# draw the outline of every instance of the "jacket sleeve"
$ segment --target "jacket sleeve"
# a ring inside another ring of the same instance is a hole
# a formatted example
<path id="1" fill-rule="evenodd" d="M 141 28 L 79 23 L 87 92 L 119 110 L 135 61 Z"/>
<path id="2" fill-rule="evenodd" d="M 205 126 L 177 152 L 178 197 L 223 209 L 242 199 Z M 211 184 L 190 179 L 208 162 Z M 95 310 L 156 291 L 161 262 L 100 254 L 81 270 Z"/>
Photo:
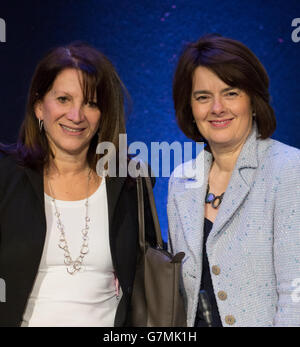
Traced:
<path id="1" fill-rule="evenodd" d="M 1 224 L 1 217 L 2 211 L 5 205 L 6 199 L 6 192 L 9 178 L 11 178 L 15 171 L 15 164 L 13 160 L 8 156 L 0 156 L 0 226 Z"/>
<path id="2" fill-rule="evenodd" d="M 278 182 L 276 194 L 274 217 L 274 260 L 277 283 L 278 299 L 277 310 L 274 321 L 274 326 L 300 326 L 300 151 L 295 149 L 291 154 L 287 154 L 282 162 L 280 174 L 275 178 Z"/>

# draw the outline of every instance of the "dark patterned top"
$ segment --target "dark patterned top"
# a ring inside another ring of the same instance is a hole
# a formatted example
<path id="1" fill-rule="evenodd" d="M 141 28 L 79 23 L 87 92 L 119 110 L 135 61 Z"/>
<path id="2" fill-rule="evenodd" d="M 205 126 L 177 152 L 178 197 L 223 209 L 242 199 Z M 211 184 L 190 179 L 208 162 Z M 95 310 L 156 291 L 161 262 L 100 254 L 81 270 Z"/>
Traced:
<path id="1" fill-rule="evenodd" d="M 207 239 L 211 230 L 213 226 L 212 222 L 205 217 L 204 226 L 203 252 L 203 262 L 202 271 L 201 286 L 200 290 L 205 290 L 208 296 L 209 301 L 211 306 L 212 314 L 212 327 L 222 327 L 222 323 L 220 317 L 216 300 L 214 293 L 213 286 L 210 273 L 210 268 L 206 251 L 206 245 Z M 194 326 L 197 327 L 207 327 L 207 324 L 201 312 L 198 308 Z"/>

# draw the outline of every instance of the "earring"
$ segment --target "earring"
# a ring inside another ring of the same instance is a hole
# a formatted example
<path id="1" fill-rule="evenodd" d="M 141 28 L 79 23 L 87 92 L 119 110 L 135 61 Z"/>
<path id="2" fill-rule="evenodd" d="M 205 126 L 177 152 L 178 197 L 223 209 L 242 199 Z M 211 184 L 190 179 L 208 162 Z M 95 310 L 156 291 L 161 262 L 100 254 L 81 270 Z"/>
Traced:
<path id="1" fill-rule="evenodd" d="M 256 113 L 257 112 L 253 111 L 252 115 L 255 119 L 256 115 Z"/>
<path id="2" fill-rule="evenodd" d="M 43 120 L 39 119 L 38 118 L 39 123 L 39 127 L 40 133 L 42 132 L 43 128 Z"/>

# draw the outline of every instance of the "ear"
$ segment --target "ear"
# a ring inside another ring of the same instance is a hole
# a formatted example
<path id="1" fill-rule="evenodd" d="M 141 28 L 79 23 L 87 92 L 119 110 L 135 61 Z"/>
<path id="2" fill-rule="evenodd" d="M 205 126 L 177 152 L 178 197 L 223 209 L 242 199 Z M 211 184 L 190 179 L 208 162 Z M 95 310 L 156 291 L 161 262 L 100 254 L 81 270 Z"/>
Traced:
<path id="1" fill-rule="evenodd" d="M 41 101 L 37 101 L 34 106 L 34 110 L 36 118 L 42 120 L 43 120 L 42 102 Z"/>

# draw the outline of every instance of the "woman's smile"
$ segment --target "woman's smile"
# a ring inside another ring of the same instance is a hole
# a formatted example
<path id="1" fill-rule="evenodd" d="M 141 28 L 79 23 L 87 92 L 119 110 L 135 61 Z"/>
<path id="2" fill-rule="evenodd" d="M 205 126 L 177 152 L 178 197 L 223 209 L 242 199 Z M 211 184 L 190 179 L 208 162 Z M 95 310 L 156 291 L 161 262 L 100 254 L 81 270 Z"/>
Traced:
<path id="1" fill-rule="evenodd" d="M 221 120 L 217 120 L 209 121 L 212 126 L 212 127 L 216 128 L 220 128 L 221 129 L 226 128 L 230 126 L 233 120 L 233 118 L 229 119 Z"/>
<path id="2" fill-rule="evenodd" d="M 70 127 L 62 124 L 58 124 L 60 125 L 62 129 L 65 134 L 73 136 L 77 136 L 82 135 L 82 134 L 86 128 L 78 128 Z"/>

